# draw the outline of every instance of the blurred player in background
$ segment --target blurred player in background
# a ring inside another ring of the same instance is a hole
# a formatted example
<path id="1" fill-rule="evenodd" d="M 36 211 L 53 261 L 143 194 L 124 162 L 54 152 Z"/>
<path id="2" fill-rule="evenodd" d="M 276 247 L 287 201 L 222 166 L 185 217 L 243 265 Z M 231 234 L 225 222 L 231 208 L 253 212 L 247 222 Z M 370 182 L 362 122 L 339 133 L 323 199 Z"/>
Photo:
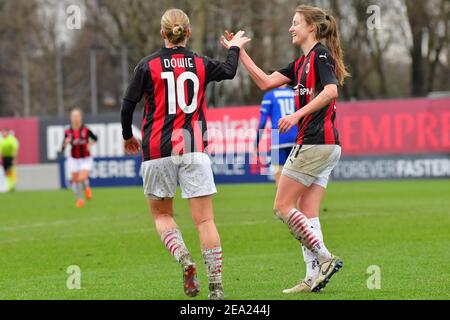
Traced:
<path id="1" fill-rule="evenodd" d="M 90 148 L 97 142 L 97 136 L 83 124 L 82 115 L 82 111 L 76 108 L 71 111 L 70 117 L 71 125 L 69 129 L 65 130 L 65 135 L 61 151 L 63 152 L 67 145 L 71 145 L 71 153 L 67 160 L 67 167 L 71 177 L 71 183 L 72 189 L 76 196 L 76 207 L 80 208 L 84 206 L 84 197 L 90 201 L 92 197 L 92 193 L 89 182 L 89 171 L 92 169 L 93 161 L 90 154 Z"/>
<path id="2" fill-rule="evenodd" d="M 345 77 L 348 76 L 343 60 L 343 55 L 335 18 L 329 15 L 322 8 L 301 5 L 296 8 L 292 24 L 289 30 L 292 36 L 292 41 L 295 46 L 302 48 L 304 55 L 294 61 L 285 68 L 268 76 L 256 65 L 243 48 L 240 53 L 241 61 L 254 81 L 263 91 L 286 84 L 293 84 L 295 90 L 296 112 L 279 120 L 279 132 L 287 132 L 296 125 L 300 125 L 296 143 L 282 172 L 277 191 L 274 207 L 277 216 L 284 221 L 295 238 L 302 243 L 307 271 L 306 277 L 295 287 L 282 291 L 286 293 L 309 292 L 317 292 L 324 288 L 331 278 L 343 265 L 342 260 L 331 254 L 324 244 L 319 218 L 320 204 L 325 193 L 331 172 L 338 162 L 341 154 L 341 150 L 337 130 L 334 124 L 336 113 L 336 100 L 338 96 L 338 85 L 343 85 Z M 226 33 L 229 40 L 234 35 Z M 319 40 L 326 40 L 326 47 Z"/>
<path id="3" fill-rule="evenodd" d="M 15 136 L 11 133 L 9 129 L 5 128 L 2 131 L 2 140 L 0 140 L 0 144 L 1 164 L 2 164 L 6 179 L 7 191 L 14 191 L 16 186 L 17 180 L 15 162 L 19 149 L 19 142 Z"/>
<path id="4" fill-rule="evenodd" d="M 196 266 L 188 249 L 185 244 L 180 230 L 174 220 L 173 199 L 179 182 L 183 198 L 188 199 L 193 220 L 198 230 L 202 253 L 206 267 L 209 284 L 209 299 L 215 300 L 224 299 L 222 280 L 222 249 L 219 235 L 214 222 L 212 196 L 216 191 L 209 156 L 204 152 L 207 146 L 206 131 L 206 87 L 209 82 L 233 79 L 237 71 L 240 47 L 250 40 L 240 32 L 230 41 L 227 59 L 225 63 L 194 54 L 185 48 L 191 34 L 189 18 L 182 10 L 172 9 L 165 12 L 161 20 L 161 35 L 164 40 L 165 47 L 145 58 L 137 65 L 133 77 L 124 97 L 121 113 L 125 151 L 129 154 L 136 154 L 140 147 L 137 140 L 132 133 L 132 116 L 136 105 L 145 93 L 145 111 L 142 127 L 142 143 L 144 192 L 158 232 L 164 245 L 182 266 L 184 281 L 184 291 L 187 296 L 195 296 L 199 294 Z"/>
<path id="5" fill-rule="evenodd" d="M 271 119 L 271 162 L 275 177 L 276 184 L 278 185 L 282 169 L 293 147 L 296 143 L 296 139 L 298 132 L 297 126 L 291 127 L 293 128 L 286 133 L 280 134 L 278 128 L 278 123 L 280 119 L 288 115 L 294 114 L 296 110 L 295 108 L 294 91 L 286 85 L 284 85 L 266 93 L 261 104 L 260 115 L 260 120 L 258 128 L 256 143 L 256 150 L 258 150 L 260 140 L 268 119 Z"/>

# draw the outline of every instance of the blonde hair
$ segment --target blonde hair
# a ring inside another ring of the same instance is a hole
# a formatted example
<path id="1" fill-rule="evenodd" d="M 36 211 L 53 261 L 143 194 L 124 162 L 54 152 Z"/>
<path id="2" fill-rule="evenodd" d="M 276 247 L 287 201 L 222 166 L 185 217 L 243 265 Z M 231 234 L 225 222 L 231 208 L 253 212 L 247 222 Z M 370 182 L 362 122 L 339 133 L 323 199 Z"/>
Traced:
<path id="1" fill-rule="evenodd" d="M 168 9 L 164 14 L 161 19 L 161 30 L 165 32 L 166 37 L 170 43 L 174 44 L 178 44 L 182 42 L 186 39 L 186 35 L 190 28 L 190 23 L 189 18 L 186 13 L 179 9 Z"/>
<path id="2" fill-rule="evenodd" d="M 76 107 L 75 107 L 71 109 L 71 114 L 75 112 L 77 112 L 81 114 L 82 116 L 83 112 L 81 109 L 82 108 Z"/>
<path id="3" fill-rule="evenodd" d="M 340 41 L 338 29 L 336 21 L 334 17 L 328 14 L 321 8 L 304 5 L 299 5 L 295 11 L 303 16 L 308 25 L 316 25 L 316 36 L 317 40 L 325 39 L 327 47 L 330 51 L 333 58 L 335 60 L 337 77 L 340 85 L 344 85 L 345 78 L 350 76 L 349 72 L 348 72 L 344 63 L 344 56 Z"/>

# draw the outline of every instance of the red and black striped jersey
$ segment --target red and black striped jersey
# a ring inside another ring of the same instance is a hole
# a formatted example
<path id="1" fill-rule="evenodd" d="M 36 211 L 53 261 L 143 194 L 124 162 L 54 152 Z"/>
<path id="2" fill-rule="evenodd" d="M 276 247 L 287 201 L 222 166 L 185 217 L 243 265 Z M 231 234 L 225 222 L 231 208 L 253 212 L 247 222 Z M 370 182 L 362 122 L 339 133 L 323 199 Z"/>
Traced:
<path id="1" fill-rule="evenodd" d="M 328 49 L 319 42 L 311 50 L 307 56 L 303 56 L 288 65 L 286 68 L 279 70 L 279 72 L 292 80 L 291 84 L 294 84 L 296 106 L 297 110 L 305 106 L 317 96 L 323 90 L 326 85 L 333 84 L 339 85 L 336 75 L 335 63 Z M 334 99 L 325 107 L 301 119 L 299 123 L 299 132 L 297 136 L 296 144 L 303 145 L 340 144 L 338 132 L 335 126 L 336 110 L 336 102 Z"/>
<path id="2" fill-rule="evenodd" d="M 68 138 L 70 139 L 71 151 L 71 157 L 76 159 L 89 157 L 90 155 L 89 148 L 89 144 L 90 140 L 97 141 L 97 136 L 89 129 L 86 126 L 82 125 L 81 128 L 76 130 L 71 127 L 65 130 L 64 142 Z M 65 145 L 63 141 L 63 150 Z"/>
<path id="3" fill-rule="evenodd" d="M 227 59 L 224 63 L 205 57 L 197 55 L 183 47 L 163 48 L 140 61 L 135 69 L 133 77 L 124 97 L 121 114 L 122 118 L 123 137 L 126 140 L 132 137 L 131 125 L 133 112 L 136 104 L 145 96 L 145 103 L 143 119 L 141 127 L 142 135 L 142 149 L 143 161 L 161 158 L 193 152 L 204 152 L 208 144 L 206 116 L 206 87 L 209 82 L 235 78 L 239 56 L 239 47 L 233 47 L 229 49 Z"/>

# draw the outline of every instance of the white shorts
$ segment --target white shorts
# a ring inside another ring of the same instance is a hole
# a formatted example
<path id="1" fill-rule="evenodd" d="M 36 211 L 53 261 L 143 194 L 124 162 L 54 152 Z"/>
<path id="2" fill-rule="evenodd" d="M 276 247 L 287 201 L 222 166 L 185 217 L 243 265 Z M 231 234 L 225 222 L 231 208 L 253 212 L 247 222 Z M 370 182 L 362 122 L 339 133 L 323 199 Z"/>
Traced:
<path id="1" fill-rule="evenodd" d="M 93 161 L 92 157 L 79 158 L 75 158 L 69 157 L 67 160 L 67 170 L 69 174 L 76 173 L 82 171 L 91 171 L 93 165 Z"/>
<path id="2" fill-rule="evenodd" d="M 284 167 L 282 174 L 308 187 L 315 184 L 325 188 L 327 187 L 330 174 L 339 161 L 341 154 L 341 147 L 338 145 L 297 145 L 292 151 Z"/>
<path id="3" fill-rule="evenodd" d="M 156 200 L 162 200 L 166 198 L 174 198 L 178 182 L 182 192 L 182 198 L 188 199 L 215 194 L 217 192 L 214 181 L 211 165 L 211 161 L 208 155 L 204 153 L 195 152 L 179 156 L 175 156 L 146 161 L 142 163 L 142 169 L 144 193 L 149 199 Z"/>

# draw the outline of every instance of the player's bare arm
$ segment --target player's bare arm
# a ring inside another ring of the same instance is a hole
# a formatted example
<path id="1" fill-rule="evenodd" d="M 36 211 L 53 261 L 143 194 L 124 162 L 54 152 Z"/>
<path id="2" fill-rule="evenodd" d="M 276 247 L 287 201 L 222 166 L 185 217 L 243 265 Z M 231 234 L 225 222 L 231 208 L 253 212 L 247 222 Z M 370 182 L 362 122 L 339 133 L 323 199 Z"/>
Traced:
<path id="1" fill-rule="evenodd" d="M 280 73 L 279 72 L 275 72 L 269 75 L 262 70 L 258 67 L 247 53 L 244 46 L 242 47 L 240 53 L 240 58 L 242 63 L 246 69 L 250 76 L 258 87 L 262 90 L 266 91 L 287 84 L 291 82 L 291 80 Z M 225 36 L 222 36 L 221 41 L 222 45 L 226 48 L 229 48 L 229 42 L 234 40 L 240 31 L 236 35 L 225 30 Z M 247 41 L 246 43 L 251 42 Z"/>
<path id="2" fill-rule="evenodd" d="M 261 90 L 265 91 L 279 87 L 283 85 L 291 82 L 291 80 L 280 73 L 279 72 L 275 72 L 269 75 L 262 70 L 258 67 L 244 49 L 241 50 L 240 57 L 242 63 L 252 79 L 255 83 Z"/>

